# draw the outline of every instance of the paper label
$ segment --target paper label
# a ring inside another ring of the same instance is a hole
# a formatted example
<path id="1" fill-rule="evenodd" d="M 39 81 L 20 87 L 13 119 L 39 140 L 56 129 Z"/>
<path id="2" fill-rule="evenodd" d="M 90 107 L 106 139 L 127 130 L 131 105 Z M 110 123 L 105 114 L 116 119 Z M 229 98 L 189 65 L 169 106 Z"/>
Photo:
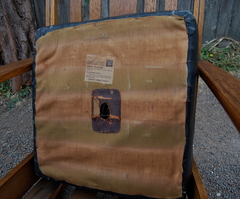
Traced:
<path id="1" fill-rule="evenodd" d="M 105 84 L 112 84 L 113 80 L 114 66 L 115 57 L 106 56 L 96 55 L 87 55 L 87 61 L 86 66 L 85 77 L 84 81 L 91 82 L 97 82 Z"/>

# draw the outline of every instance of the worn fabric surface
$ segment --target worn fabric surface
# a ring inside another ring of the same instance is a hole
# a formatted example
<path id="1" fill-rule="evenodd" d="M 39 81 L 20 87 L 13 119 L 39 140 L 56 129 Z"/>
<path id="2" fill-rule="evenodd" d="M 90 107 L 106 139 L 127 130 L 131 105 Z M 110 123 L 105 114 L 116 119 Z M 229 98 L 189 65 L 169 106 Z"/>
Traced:
<path id="1" fill-rule="evenodd" d="M 36 148 L 39 166 L 42 173 L 47 176 L 77 185 L 125 194 L 167 198 L 176 198 L 182 196 L 182 164 L 185 142 L 186 102 L 187 98 L 187 69 L 186 65 L 188 44 L 188 37 L 184 20 L 176 16 L 151 16 L 147 17 L 118 19 L 86 24 L 74 27 L 65 28 L 48 33 L 37 40 L 36 45 L 36 98 L 35 102 L 36 114 L 35 118 L 36 132 Z M 96 89 L 117 89 L 120 93 L 120 131 L 116 133 L 103 133 L 95 132 L 92 127 L 93 107 L 92 92 Z M 101 60 L 113 60 L 111 69 L 101 67 Z M 91 62 L 96 68 L 91 72 Z M 93 63 L 95 59 L 100 60 L 99 63 Z M 96 70 L 100 70 L 98 75 Z"/>

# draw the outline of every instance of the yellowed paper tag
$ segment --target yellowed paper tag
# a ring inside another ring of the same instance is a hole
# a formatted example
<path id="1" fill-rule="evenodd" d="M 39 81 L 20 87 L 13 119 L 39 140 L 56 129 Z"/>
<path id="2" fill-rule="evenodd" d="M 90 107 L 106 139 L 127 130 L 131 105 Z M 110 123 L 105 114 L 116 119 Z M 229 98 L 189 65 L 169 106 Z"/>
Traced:
<path id="1" fill-rule="evenodd" d="M 87 55 L 87 62 L 86 66 L 85 77 L 84 81 L 91 82 L 97 82 L 105 84 L 112 84 L 113 80 L 114 69 L 114 65 L 115 57 L 106 56 L 96 55 Z"/>

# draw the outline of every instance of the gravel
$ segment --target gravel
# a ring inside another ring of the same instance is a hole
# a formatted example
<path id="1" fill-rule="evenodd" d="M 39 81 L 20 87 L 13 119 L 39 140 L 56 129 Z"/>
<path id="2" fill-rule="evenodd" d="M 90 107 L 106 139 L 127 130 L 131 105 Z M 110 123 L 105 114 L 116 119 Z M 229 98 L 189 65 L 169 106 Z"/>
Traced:
<path id="1" fill-rule="evenodd" d="M 196 118 L 196 126 L 194 146 L 193 145 L 194 155 L 196 161 L 203 181 L 210 199 L 240 199 L 240 135 L 223 109 L 206 85 L 200 79 Z M 15 108 L 8 110 L 5 105 L 6 104 L 6 100 L 0 96 L 0 146 L 0 178 L 4 177 L 7 173 L 7 172 L 13 168 L 33 150 L 32 121 L 31 97 L 25 99 L 17 104 Z M 101 194 L 97 197 L 100 198 Z"/>
<path id="2" fill-rule="evenodd" d="M 195 137 L 193 149 L 195 158 L 203 181 L 210 199 L 239 199 L 240 197 L 240 135 L 220 104 L 203 81 L 200 81 L 199 86 L 198 100 L 197 107 L 196 118 Z"/>

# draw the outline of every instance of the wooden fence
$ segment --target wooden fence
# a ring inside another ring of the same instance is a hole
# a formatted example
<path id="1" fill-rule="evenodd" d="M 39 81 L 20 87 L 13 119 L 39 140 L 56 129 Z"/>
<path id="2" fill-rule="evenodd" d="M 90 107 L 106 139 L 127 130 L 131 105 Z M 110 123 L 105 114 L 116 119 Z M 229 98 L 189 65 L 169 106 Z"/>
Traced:
<path id="1" fill-rule="evenodd" d="M 229 36 L 238 41 L 240 41 L 240 18 L 239 14 L 240 6 L 240 0 L 206 0 L 205 5 L 205 15 L 203 35 L 203 43 L 211 40 L 217 37 L 225 36 Z M 35 12 L 37 24 L 38 28 L 39 27 L 45 26 L 45 0 L 38 1 L 40 0 L 32 0 L 32 4 Z M 59 0 L 59 7 L 58 5 L 59 13 L 59 22 L 60 24 L 64 23 L 68 23 L 70 21 L 69 16 L 70 5 L 69 4 L 69 0 Z M 193 4 L 191 0 L 178 0 L 178 10 L 188 10 L 192 11 Z M 83 20 L 89 20 L 89 8 L 87 0 L 83 0 L 83 5 L 82 14 Z M 109 0 L 102 0 L 103 9 L 102 10 L 102 17 L 108 17 L 108 4 Z M 157 10 L 161 12 L 164 8 L 164 0 L 157 0 Z M 138 5 L 137 12 L 143 12 L 143 8 L 144 0 L 138 0 Z"/>

